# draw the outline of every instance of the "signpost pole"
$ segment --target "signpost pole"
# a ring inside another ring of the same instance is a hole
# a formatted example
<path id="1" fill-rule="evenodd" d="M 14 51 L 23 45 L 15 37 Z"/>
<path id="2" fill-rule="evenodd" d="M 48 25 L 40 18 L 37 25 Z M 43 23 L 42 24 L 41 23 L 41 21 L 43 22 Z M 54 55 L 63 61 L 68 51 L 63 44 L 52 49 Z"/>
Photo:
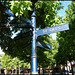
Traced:
<path id="1" fill-rule="evenodd" d="M 33 74 L 37 75 L 38 74 L 37 69 L 37 59 L 36 46 L 36 16 L 35 11 L 34 11 L 31 17 L 32 19 L 33 32 L 32 41 L 32 58 L 31 56 L 32 60 L 31 71 L 32 75 L 35 75 Z"/>
<path id="2" fill-rule="evenodd" d="M 23 20 L 28 23 L 31 24 L 29 25 L 32 29 L 33 26 L 33 32 L 32 41 L 32 58 L 31 56 L 32 60 L 31 71 L 32 75 L 35 75 L 33 74 L 37 75 L 38 74 L 37 67 L 37 55 L 36 48 L 37 44 L 36 46 L 36 39 L 38 38 L 35 38 L 41 35 L 49 34 L 50 32 L 50 34 L 53 33 L 66 30 L 69 30 L 69 28 L 68 24 L 61 25 L 53 27 L 43 29 L 36 31 L 36 16 L 35 11 L 34 11 L 31 17 L 32 18 L 32 24 L 31 23 L 31 21 L 28 19 Z M 52 49 L 52 46 L 48 44 L 45 44 L 45 43 L 41 45 L 40 44 L 37 46 L 43 47 L 43 46 L 49 49 Z M 6 13 L 12 16 L 14 16 L 8 8 L 6 11 Z M 24 26 L 25 26 L 25 24 L 23 25 L 22 26 L 21 25 L 15 28 L 20 28 L 20 27 L 24 28 L 26 27 L 21 27 Z M 32 0 L 32 1 L 33 1 L 34 0 Z M 31 26 L 30 26 L 31 25 L 33 25 Z"/>

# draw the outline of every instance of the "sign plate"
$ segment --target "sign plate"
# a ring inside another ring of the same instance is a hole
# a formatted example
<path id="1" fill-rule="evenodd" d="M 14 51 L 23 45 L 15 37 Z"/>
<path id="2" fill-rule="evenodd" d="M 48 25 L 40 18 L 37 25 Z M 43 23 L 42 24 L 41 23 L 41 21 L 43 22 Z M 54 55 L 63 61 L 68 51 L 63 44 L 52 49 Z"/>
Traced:
<path id="1" fill-rule="evenodd" d="M 46 48 L 52 50 L 52 46 L 46 43 L 41 42 L 43 43 L 37 42 L 37 46 L 39 46 L 43 48 Z"/>
<path id="2" fill-rule="evenodd" d="M 9 15 L 14 17 L 14 15 L 10 9 L 8 9 L 4 12 L 8 14 L 9 14 Z"/>
<path id="3" fill-rule="evenodd" d="M 36 35 L 37 37 L 41 35 L 49 34 L 61 31 L 68 30 L 69 30 L 69 28 L 68 24 L 62 24 L 64 25 L 60 25 L 52 27 L 39 30 L 37 30 Z"/>
<path id="4" fill-rule="evenodd" d="M 0 24 L 0 27 L 5 28 L 3 27 L 12 28 L 33 28 L 32 25 L 24 23 L 13 24 L 7 23 L 5 24 Z"/>

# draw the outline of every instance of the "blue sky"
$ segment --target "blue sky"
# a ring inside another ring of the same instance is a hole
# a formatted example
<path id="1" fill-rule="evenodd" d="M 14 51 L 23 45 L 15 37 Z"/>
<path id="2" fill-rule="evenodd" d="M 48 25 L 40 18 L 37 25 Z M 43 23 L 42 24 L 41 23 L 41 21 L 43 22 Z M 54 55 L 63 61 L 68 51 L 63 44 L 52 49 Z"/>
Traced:
<path id="1" fill-rule="evenodd" d="M 72 1 L 60 1 L 64 7 L 63 9 L 59 10 L 60 16 L 61 14 L 64 18 L 65 14 L 65 9 L 68 8 L 68 4 Z"/>
<path id="2" fill-rule="evenodd" d="M 63 19 L 65 15 L 65 9 L 68 8 L 68 4 L 72 1 L 60 1 L 62 4 L 63 7 L 64 5 L 63 9 L 59 10 L 59 14 L 62 15 Z M 53 39 L 56 39 L 56 33 L 52 33 L 54 34 L 51 34 Z"/>

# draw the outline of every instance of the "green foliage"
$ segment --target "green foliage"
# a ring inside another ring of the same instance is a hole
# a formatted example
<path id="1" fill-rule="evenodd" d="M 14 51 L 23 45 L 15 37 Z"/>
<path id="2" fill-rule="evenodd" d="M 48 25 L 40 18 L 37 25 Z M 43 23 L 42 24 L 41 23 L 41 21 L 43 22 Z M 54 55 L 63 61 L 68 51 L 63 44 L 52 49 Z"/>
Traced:
<path id="1" fill-rule="evenodd" d="M 56 26 L 55 22 L 56 24 L 55 20 L 58 19 L 56 17 L 58 16 L 56 16 L 58 12 L 58 10 L 59 10 L 64 7 L 60 5 L 62 4 L 57 1 L 37 1 L 35 4 L 35 11 L 37 16 L 37 20 L 36 24 L 37 22 L 37 27 L 41 26 L 41 28 L 49 27 L 54 26 L 54 23 Z M 28 1 L 10 1 L 10 9 L 11 9 L 14 14 L 15 12 L 15 15 L 19 17 L 23 15 L 23 16 L 28 18 L 31 19 L 32 9 L 32 2 Z M 41 15 L 41 16 L 40 17 L 40 15 Z"/>
<path id="2" fill-rule="evenodd" d="M 17 57 L 26 62 L 30 62 L 31 58 L 31 44 L 27 46 L 28 43 L 32 41 L 28 41 L 32 39 L 31 37 L 27 37 L 14 41 L 15 40 L 11 38 L 12 34 L 12 32 L 17 32 L 19 30 L 22 32 L 19 34 L 24 33 L 25 35 L 25 31 L 26 32 L 30 29 L 25 30 L 27 29 L 17 29 L 13 28 L 12 30 L 8 28 L 9 29 L 6 29 L 0 28 L 1 37 L 0 41 L 1 39 L 1 47 L 5 53 L 11 55 L 13 57 Z M 40 29 L 54 26 L 58 25 L 58 23 L 61 23 L 61 17 L 57 16 L 58 10 L 61 10 L 59 9 L 63 8 L 61 4 L 62 3 L 60 3 L 57 1 L 37 1 L 35 4 L 35 12 L 37 16 L 36 19 L 37 17 L 36 22 L 36 27 Z M 28 1 L 8 1 L 9 5 L 8 3 L 9 6 L 9 7 L 15 15 L 16 16 L 20 19 L 16 19 L 15 19 L 10 22 L 15 23 L 22 23 L 22 20 L 21 22 L 20 18 L 21 16 L 26 17 L 30 19 L 31 19 L 31 15 L 33 11 L 32 8 L 32 2 Z M 50 39 L 52 39 L 52 38 L 46 36 L 42 37 L 43 36 L 37 38 L 40 40 L 51 44 L 52 44 L 53 48 L 53 50 L 51 53 L 49 50 L 40 48 L 37 48 L 38 56 L 38 61 L 40 56 L 41 59 L 39 60 L 43 60 L 39 63 L 41 63 L 42 66 L 44 61 L 45 61 L 45 66 L 47 66 L 53 64 L 55 61 L 54 56 L 56 52 L 57 54 L 57 42 L 55 42 L 52 40 L 51 41 L 50 43 Z M 8 14 L 6 20 L 9 17 Z M 3 19 L 2 17 L 4 16 L 1 16 L 1 19 Z M 0 15 L 2 14 L 3 15 L 2 11 Z M 7 3 L 5 4 L 6 6 L 7 4 Z M 2 23 L 2 20 L 1 21 Z M 52 42 L 54 43 L 51 43 Z M 42 59 L 43 58 L 45 59 Z"/>
<path id="3" fill-rule="evenodd" d="M 44 67 L 50 66 L 54 64 L 56 60 L 54 58 L 55 55 L 58 51 L 58 43 L 55 39 L 54 41 L 51 36 L 47 37 L 48 36 L 44 36 L 37 38 L 41 41 L 42 39 L 42 41 L 51 45 L 52 45 L 52 51 L 48 49 L 44 48 L 41 48 L 37 47 L 38 61 L 38 66 L 39 64 Z"/>
<path id="4" fill-rule="evenodd" d="M 57 1 L 53 2 L 55 1 L 38 1 L 35 5 L 37 17 L 37 26 L 38 28 L 40 24 L 42 29 L 43 28 L 54 26 L 53 24 L 57 22 L 55 22 L 55 17 L 57 14 L 58 10 L 59 10 L 64 7 L 61 7 L 61 3 L 60 3 Z M 60 6 L 60 7 L 59 8 L 59 6 Z"/>
<path id="5" fill-rule="evenodd" d="M 16 16 L 20 16 L 24 15 L 24 16 L 28 17 L 28 10 L 31 10 L 31 5 L 33 4 L 29 1 L 10 1 L 11 5 L 10 3 L 11 7 L 9 8 L 11 8 L 13 13 L 15 13 Z"/>
<path id="6" fill-rule="evenodd" d="M 71 2 L 68 6 L 68 9 L 66 9 L 65 13 L 66 11 L 66 16 L 63 20 L 64 22 L 68 22 L 70 29 L 67 31 L 61 32 L 58 34 L 58 38 L 59 46 L 58 52 L 56 56 L 56 59 L 59 64 L 64 64 L 68 61 L 70 61 L 75 60 L 75 7 L 74 9 L 75 5 L 75 2 Z"/>
<path id="7" fill-rule="evenodd" d="M 16 68 L 17 66 L 22 67 L 27 67 L 27 68 L 31 65 L 29 64 L 28 63 L 23 61 L 24 60 L 20 61 L 22 60 L 18 60 L 20 59 L 16 57 L 14 58 L 13 58 L 10 56 L 6 54 L 5 53 L 2 57 L 1 62 L 1 68 L 8 68 L 6 69 Z"/>

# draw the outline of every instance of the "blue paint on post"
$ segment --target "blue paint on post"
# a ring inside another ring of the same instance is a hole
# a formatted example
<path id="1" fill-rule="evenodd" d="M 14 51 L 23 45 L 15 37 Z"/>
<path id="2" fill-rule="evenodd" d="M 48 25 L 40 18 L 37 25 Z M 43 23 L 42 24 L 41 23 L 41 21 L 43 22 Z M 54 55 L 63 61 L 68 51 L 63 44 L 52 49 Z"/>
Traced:
<path id="1" fill-rule="evenodd" d="M 37 31 L 36 35 L 37 37 L 41 35 L 49 34 L 61 31 L 68 30 L 69 30 L 69 28 L 68 24 L 62 24 L 64 25 L 60 25 L 53 27 L 42 29 Z"/>
<path id="2" fill-rule="evenodd" d="M 36 32 L 36 15 L 34 11 L 31 17 L 32 17 L 32 23 L 33 31 L 32 44 L 32 64 L 31 69 L 32 75 L 35 74 L 35 75 L 38 74 L 37 69 L 37 60 L 36 47 L 36 34 L 35 36 Z"/>
<path id="3" fill-rule="evenodd" d="M 32 74 L 37 74 L 37 60 L 35 56 L 33 59 L 32 57 Z"/>

